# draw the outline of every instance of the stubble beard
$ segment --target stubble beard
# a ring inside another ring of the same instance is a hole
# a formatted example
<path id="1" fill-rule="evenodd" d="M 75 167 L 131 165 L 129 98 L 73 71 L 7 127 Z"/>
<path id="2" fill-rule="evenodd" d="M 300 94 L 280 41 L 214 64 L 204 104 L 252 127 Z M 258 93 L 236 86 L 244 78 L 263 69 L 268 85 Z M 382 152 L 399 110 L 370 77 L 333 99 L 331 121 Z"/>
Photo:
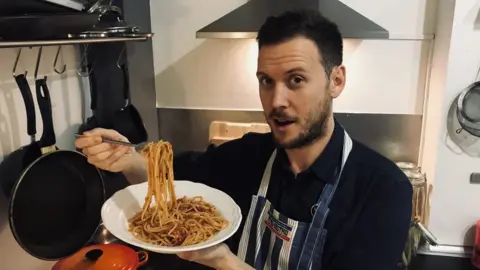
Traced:
<path id="1" fill-rule="evenodd" d="M 319 104 L 317 108 L 311 110 L 307 118 L 304 119 L 304 125 L 302 128 L 302 132 L 295 138 L 285 143 L 281 143 L 274 137 L 277 147 L 285 149 L 297 149 L 306 147 L 314 143 L 322 138 L 326 135 L 328 121 L 331 114 L 332 103 L 332 99 L 330 96 L 326 96 L 323 102 Z"/>

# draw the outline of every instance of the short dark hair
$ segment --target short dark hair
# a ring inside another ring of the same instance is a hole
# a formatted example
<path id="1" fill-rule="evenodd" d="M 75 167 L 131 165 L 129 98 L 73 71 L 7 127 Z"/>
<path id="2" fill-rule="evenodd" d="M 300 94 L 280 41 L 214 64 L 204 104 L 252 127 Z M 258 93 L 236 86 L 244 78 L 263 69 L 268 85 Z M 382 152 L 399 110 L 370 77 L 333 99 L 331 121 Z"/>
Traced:
<path id="1" fill-rule="evenodd" d="M 322 15 L 319 11 L 310 9 L 300 9 L 285 12 L 277 16 L 273 16 L 269 17 L 259 30 L 257 38 L 259 49 L 265 45 L 275 45 L 297 37 L 304 37 L 315 42 L 322 60 L 322 64 L 326 72 L 327 77 L 329 77 L 333 67 L 341 65 L 343 60 L 343 40 L 336 24 L 332 22 Z"/>

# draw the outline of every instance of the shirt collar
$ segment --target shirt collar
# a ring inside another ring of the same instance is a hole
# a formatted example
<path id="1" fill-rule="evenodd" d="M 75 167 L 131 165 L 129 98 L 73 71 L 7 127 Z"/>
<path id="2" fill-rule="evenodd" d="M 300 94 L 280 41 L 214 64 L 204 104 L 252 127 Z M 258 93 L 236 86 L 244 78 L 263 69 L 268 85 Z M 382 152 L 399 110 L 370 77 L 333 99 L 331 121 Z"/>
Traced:
<path id="1" fill-rule="evenodd" d="M 318 179 L 326 183 L 333 183 L 335 180 L 337 167 L 338 167 L 340 163 L 343 150 L 344 138 L 344 130 L 336 120 L 335 123 L 334 130 L 330 139 L 324 150 L 321 154 L 307 170 L 301 172 L 301 174 L 306 173 L 312 172 Z M 290 163 L 284 149 L 277 149 L 277 157 L 282 167 L 290 171 Z"/>

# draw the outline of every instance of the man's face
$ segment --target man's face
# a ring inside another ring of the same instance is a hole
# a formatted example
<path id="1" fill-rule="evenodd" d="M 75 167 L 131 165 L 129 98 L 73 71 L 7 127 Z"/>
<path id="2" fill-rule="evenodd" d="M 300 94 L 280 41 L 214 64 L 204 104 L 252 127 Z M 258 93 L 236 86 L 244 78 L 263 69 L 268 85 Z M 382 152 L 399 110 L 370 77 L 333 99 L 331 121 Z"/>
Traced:
<path id="1" fill-rule="evenodd" d="M 262 46 L 259 52 L 257 76 L 259 81 L 260 96 L 266 119 L 273 132 L 275 140 L 279 146 L 287 149 L 305 147 L 323 136 L 326 122 L 332 114 L 332 99 L 337 97 L 343 89 L 345 81 L 345 70 L 343 66 L 333 68 L 331 77 L 327 78 L 322 62 L 321 56 L 314 42 L 304 37 L 298 37 L 279 44 Z"/>

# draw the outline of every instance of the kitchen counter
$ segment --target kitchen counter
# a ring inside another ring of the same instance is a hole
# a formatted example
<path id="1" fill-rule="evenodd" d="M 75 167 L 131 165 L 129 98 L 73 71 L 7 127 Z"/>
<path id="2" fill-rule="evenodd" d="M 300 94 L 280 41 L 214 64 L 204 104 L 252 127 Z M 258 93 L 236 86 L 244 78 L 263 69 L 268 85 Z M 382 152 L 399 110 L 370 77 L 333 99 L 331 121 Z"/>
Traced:
<path id="1" fill-rule="evenodd" d="M 411 264 L 408 268 L 399 268 L 397 269 L 416 270 L 479 270 L 473 266 L 469 258 L 463 258 L 442 256 L 424 255 L 419 255 L 414 258 Z"/>
<path id="2" fill-rule="evenodd" d="M 419 255 L 414 258 L 411 264 L 408 268 L 398 268 L 398 270 L 469 270 L 479 270 L 472 266 L 469 258 L 462 258 L 441 256 Z M 150 270 L 162 268 L 172 270 L 198 270 L 211 269 L 206 267 L 180 259 L 175 255 L 168 255 L 149 253 L 149 262 L 138 270 Z"/>

